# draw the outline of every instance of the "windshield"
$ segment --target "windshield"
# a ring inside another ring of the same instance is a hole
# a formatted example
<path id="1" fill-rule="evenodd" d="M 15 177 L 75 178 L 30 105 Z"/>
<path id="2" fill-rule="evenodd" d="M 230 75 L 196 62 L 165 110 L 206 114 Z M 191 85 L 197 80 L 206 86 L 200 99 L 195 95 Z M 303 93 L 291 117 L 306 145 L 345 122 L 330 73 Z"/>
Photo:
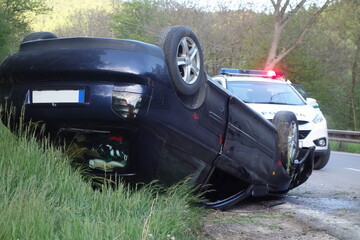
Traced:
<path id="1" fill-rule="evenodd" d="M 274 104 L 297 105 L 305 105 L 305 102 L 303 100 L 295 91 L 290 85 L 282 83 L 273 82 L 251 81 L 227 81 L 227 88 L 236 96 L 242 100 L 247 103 L 268 104 Z"/>

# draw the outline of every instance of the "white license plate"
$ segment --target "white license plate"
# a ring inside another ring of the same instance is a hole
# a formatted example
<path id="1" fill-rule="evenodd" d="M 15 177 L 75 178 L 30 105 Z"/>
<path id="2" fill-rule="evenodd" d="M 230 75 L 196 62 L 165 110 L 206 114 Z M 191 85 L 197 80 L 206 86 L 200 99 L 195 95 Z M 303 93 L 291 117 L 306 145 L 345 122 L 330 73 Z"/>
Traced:
<path id="1" fill-rule="evenodd" d="M 33 90 L 32 93 L 32 103 L 84 103 L 85 101 L 85 90 L 81 89 L 83 90 Z"/>

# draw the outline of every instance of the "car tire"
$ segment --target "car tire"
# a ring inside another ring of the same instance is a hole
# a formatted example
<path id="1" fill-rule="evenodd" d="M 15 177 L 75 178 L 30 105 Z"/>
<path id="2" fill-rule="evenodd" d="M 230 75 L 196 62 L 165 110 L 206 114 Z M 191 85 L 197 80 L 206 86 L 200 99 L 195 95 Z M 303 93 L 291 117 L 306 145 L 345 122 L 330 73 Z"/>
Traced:
<path id="1" fill-rule="evenodd" d="M 287 111 L 278 111 L 274 117 L 272 122 L 275 126 L 278 131 L 278 145 L 280 157 L 281 162 L 285 170 L 289 176 L 293 175 L 295 168 L 295 161 L 299 153 L 299 141 L 298 128 L 298 124 L 296 116 L 293 112 Z"/>
<path id="2" fill-rule="evenodd" d="M 190 28 L 183 26 L 173 26 L 163 30 L 159 35 L 157 42 L 157 45 L 163 49 L 170 76 L 175 86 L 178 93 L 188 96 L 195 94 L 205 82 L 206 76 L 204 69 L 204 64 L 203 53 L 198 39 L 195 33 Z"/>
<path id="3" fill-rule="evenodd" d="M 319 170 L 325 167 L 329 161 L 330 157 L 331 150 L 330 149 L 330 145 L 328 145 L 328 148 L 325 154 L 325 155 L 315 157 L 314 162 L 314 168 L 315 170 Z"/>
<path id="4" fill-rule="evenodd" d="M 54 34 L 50 32 L 34 32 L 25 36 L 23 40 L 22 39 L 22 43 L 30 41 L 40 40 L 49 39 L 57 38 L 58 37 Z"/>

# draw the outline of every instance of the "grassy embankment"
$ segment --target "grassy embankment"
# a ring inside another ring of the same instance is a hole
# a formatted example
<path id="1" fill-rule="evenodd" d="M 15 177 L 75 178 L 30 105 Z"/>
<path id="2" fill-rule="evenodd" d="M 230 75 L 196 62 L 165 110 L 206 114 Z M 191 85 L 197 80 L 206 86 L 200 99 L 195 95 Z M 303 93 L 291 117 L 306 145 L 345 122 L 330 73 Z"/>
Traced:
<path id="1" fill-rule="evenodd" d="M 355 153 L 360 154 L 360 144 L 356 143 L 343 143 L 343 146 L 340 146 L 340 142 L 336 142 L 332 141 L 330 143 L 331 150 L 334 151 L 341 151 L 351 153 Z"/>
<path id="2" fill-rule="evenodd" d="M 15 137 L 4 125 L 0 123 L 0 239 L 88 239 L 127 239 L 131 240 L 138 239 L 200 239 L 201 221 L 203 214 L 203 209 L 188 203 L 195 198 L 185 183 L 160 193 L 155 186 L 148 186 L 134 192 L 121 184 L 116 191 L 105 187 L 101 191 L 93 190 L 90 184 L 82 180 L 81 174 L 70 167 L 68 159 L 58 150 L 46 143 L 39 144 L 30 133 Z"/>

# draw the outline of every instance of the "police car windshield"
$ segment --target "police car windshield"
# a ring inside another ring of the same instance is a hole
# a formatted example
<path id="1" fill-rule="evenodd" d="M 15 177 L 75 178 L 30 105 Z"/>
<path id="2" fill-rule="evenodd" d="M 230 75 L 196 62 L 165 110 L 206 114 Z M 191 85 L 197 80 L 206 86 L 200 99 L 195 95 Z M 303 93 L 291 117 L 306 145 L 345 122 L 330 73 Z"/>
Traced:
<path id="1" fill-rule="evenodd" d="M 259 81 L 228 81 L 227 86 L 228 90 L 232 92 L 236 96 L 242 100 L 247 103 L 264 104 L 274 104 L 297 105 L 303 105 L 307 104 L 304 101 L 295 91 L 290 85 L 274 81 L 275 82 Z"/>

